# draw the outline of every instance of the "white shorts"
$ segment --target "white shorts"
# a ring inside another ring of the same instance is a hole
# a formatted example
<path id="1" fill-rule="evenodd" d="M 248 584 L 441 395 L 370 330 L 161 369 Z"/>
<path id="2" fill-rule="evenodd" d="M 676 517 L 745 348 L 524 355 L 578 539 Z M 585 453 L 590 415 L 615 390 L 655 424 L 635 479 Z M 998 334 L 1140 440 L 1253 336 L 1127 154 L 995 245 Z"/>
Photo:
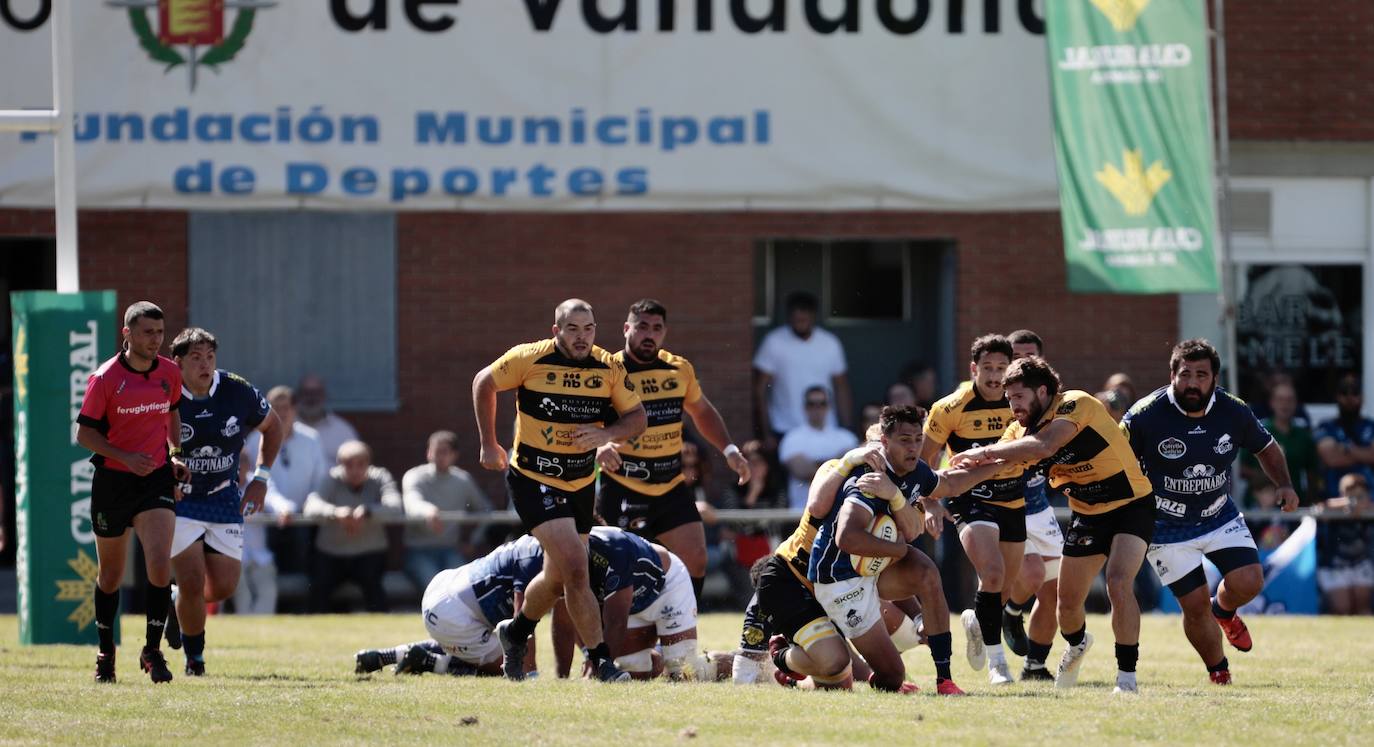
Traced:
<path id="1" fill-rule="evenodd" d="M 422 619 L 429 634 L 449 655 L 475 666 L 501 661 L 503 650 L 491 624 L 457 593 L 469 586 L 465 567 L 446 570 L 436 575 L 426 589 L 421 606 Z"/>
<path id="2" fill-rule="evenodd" d="M 1153 566 L 1163 585 L 1167 586 L 1179 580 L 1202 565 L 1203 557 L 1207 554 L 1231 548 L 1246 548 L 1258 550 L 1243 516 L 1238 516 L 1230 522 L 1202 536 L 1180 542 L 1164 544 L 1150 544 L 1147 553 L 1147 560 Z"/>
<path id="3" fill-rule="evenodd" d="M 671 562 L 662 591 L 656 600 L 641 612 L 630 615 L 626 625 L 627 629 L 635 629 L 655 625 L 658 637 L 668 636 L 695 628 L 697 624 L 697 610 L 694 590 L 689 576 L 682 561 L 670 552 Z"/>
<path id="4" fill-rule="evenodd" d="M 1355 587 L 1374 587 L 1374 562 L 1366 558 L 1353 566 L 1338 568 L 1318 568 L 1317 573 L 1318 586 L 1324 592 L 1331 592 L 1343 590 Z"/>
<path id="5" fill-rule="evenodd" d="M 849 640 L 866 633 L 874 624 L 882 623 L 881 606 L 876 587 L 877 576 L 861 576 L 852 579 L 828 584 L 817 583 L 814 587 L 815 596 L 831 620 Z"/>
<path id="6" fill-rule="evenodd" d="M 211 523 L 178 516 L 175 520 L 175 529 L 171 547 L 171 556 L 174 557 L 186 550 L 197 540 L 203 537 L 206 544 L 214 550 L 235 560 L 241 561 L 243 552 L 243 523 Z"/>
<path id="7" fill-rule="evenodd" d="M 1045 559 L 1062 557 L 1063 543 L 1063 535 L 1052 508 L 1040 511 L 1034 514 L 1027 514 L 1026 519 L 1027 537 L 1024 548 L 1024 555 L 1038 555 Z"/>

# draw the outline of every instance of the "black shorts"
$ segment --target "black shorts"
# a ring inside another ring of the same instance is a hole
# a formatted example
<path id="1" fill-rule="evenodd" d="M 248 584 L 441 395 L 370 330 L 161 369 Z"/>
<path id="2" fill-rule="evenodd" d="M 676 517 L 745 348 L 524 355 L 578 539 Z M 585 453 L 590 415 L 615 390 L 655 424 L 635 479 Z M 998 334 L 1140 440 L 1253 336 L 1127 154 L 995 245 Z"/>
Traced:
<path id="1" fill-rule="evenodd" d="M 968 496 L 961 496 L 947 500 L 947 507 L 956 526 L 961 529 L 966 525 L 979 522 L 994 524 L 999 528 L 999 542 L 1025 542 L 1027 538 L 1025 507 L 1011 508 L 993 504 Z"/>
<path id="2" fill-rule="evenodd" d="M 760 575 L 757 590 L 758 610 L 759 616 L 768 630 L 782 634 L 794 643 L 797 633 L 819 618 L 828 619 L 827 613 L 808 587 L 800 581 L 784 559 L 773 554 Z"/>
<path id="3" fill-rule="evenodd" d="M 609 524 L 650 539 L 683 525 L 702 521 L 690 488 L 682 481 L 667 492 L 658 496 L 649 496 L 639 493 L 604 475 L 600 479 L 600 491 L 596 500 L 597 513 Z"/>
<path id="4" fill-rule="evenodd" d="M 579 534 L 587 534 L 594 525 L 593 508 L 595 497 L 595 482 L 590 482 L 583 489 L 572 491 L 552 487 L 536 481 L 512 467 L 507 470 L 506 480 L 509 497 L 527 532 L 552 519 L 571 518 L 575 520 L 576 530 Z"/>
<path id="5" fill-rule="evenodd" d="M 173 472 L 170 464 L 166 464 L 146 476 L 96 466 L 91 489 L 91 519 L 95 535 L 114 539 L 121 536 L 132 526 L 134 516 L 142 512 L 160 508 L 175 511 L 174 482 Z"/>
<path id="6" fill-rule="evenodd" d="M 1123 533 L 1141 538 L 1147 545 L 1152 541 L 1155 519 L 1155 504 L 1154 495 L 1132 501 L 1121 507 L 1099 514 L 1081 514 L 1076 511 L 1072 513 L 1070 522 L 1065 534 L 1063 553 L 1065 557 L 1084 557 L 1109 554 L 1114 537 Z"/>

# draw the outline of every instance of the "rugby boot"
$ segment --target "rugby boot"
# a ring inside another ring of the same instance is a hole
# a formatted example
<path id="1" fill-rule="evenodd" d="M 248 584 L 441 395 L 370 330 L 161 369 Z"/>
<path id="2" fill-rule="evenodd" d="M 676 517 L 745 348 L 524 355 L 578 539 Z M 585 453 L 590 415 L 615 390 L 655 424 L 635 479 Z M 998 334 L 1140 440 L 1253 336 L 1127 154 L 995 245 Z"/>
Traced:
<path id="1" fill-rule="evenodd" d="M 1138 687 L 1135 672 L 1118 672 L 1117 676 L 1116 685 L 1113 691 L 1113 695 L 1138 695 Z"/>
<path id="2" fill-rule="evenodd" d="M 960 620 L 966 634 L 966 656 L 970 667 L 976 671 L 982 670 L 986 665 L 987 661 L 986 649 L 983 640 L 981 628 L 974 611 L 969 608 L 962 612 Z"/>
<path id="3" fill-rule="evenodd" d="M 188 676 L 194 676 L 198 677 L 206 675 L 205 663 L 203 658 L 192 658 L 188 657 L 185 664 L 184 673 Z"/>
<path id="4" fill-rule="evenodd" d="M 632 678 L 630 673 L 622 670 L 617 667 L 612 659 L 607 658 L 601 661 L 596 669 L 596 676 L 599 681 L 609 683 L 629 682 Z"/>
<path id="5" fill-rule="evenodd" d="M 1217 671 L 1209 672 L 1210 681 L 1214 684 L 1223 686 L 1232 684 L 1232 678 L 1228 668 Z"/>
<path id="6" fill-rule="evenodd" d="M 1094 639 L 1091 634 L 1085 632 L 1083 641 L 1078 645 L 1068 647 L 1062 656 L 1055 680 L 1056 687 L 1062 689 L 1072 688 L 1076 684 L 1080 667 L 1086 654 L 1091 647 Z"/>
<path id="7" fill-rule="evenodd" d="M 1235 614 L 1229 620 L 1214 616 L 1214 618 L 1223 631 L 1227 640 L 1233 647 L 1242 652 L 1248 652 L 1252 649 L 1253 643 L 1247 627 L 1239 615 Z"/>
<path id="8" fill-rule="evenodd" d="M 508 629 L 514 620 L 504 620 L 496 625 L 495 631 L 502 646 L 504 654 L 502 667 L 504 675 L 509 679 L 517 681 L 525 679 L 524 668 L 524 661 L 527 649 L 528 639 L 517 642 L 510 640 Z"/>
<path id="9" fill-rule="evenodd" d="M 435 671 L 436 657 L 422 646 L 416 645 L 407 649 L 406 654 L 396 663 L 395 670 L 396 675 L 406 674 L 419 675 L 426 672 L 431 672 Z"/>
<path id="10" fill-rule="evenodd" d="M 989 683 L 995 686 L 1011 684 L 1016 680 L 1010 675 L 1009 666 L 1005 660 L 992 662 L 989 666 Z"/>
<path id="11" fill-rule="evenodd" d="M 937 694 L 944 696 L 964 696 L 968 694 L 962 691 L 952 679 L 937 679 Z"/>
<path id="12" fill-rule="evenodd" d="M 165 658 L 160 649 L 144 647 L 140 655 L 140 665 L 143 671 L 149 674 L 151 680 L 155 683 L 172 682 L 173 676 L 167 665 Z"/>
<path id="13" fill-rule="evenodd" d="M 1023 668 L 1020 677 L 1021 681 L 1036 681 L 1053 682 L 1055 678 L 1044 665 L 1033 668 L 1027 667 Z"/>
<path id="14" fill-rule="evenodd" d="M 1023 615 L 1010 613 L 1004 610 L 1002 614 L 1002 628 L 1003 638 L 1008 648 L 1018 657 L 1025 657 L 1029 651 L 1029 641 L 1025 631 Z"/>
<path id="15" fill-rule="evenodd" d="M 384 667 L 381 652 L 375 649 L 359 650 L 355 655 L 355 674 L 368 674 L 379 671 Z"/>
<path id="16" fill-rule="evenodd" d="M 96 664 L 96 668 L 94 680 L 98 683 L 115 683 L 116 679 L 115 652 L 107 653 L 98 653 Z"/>

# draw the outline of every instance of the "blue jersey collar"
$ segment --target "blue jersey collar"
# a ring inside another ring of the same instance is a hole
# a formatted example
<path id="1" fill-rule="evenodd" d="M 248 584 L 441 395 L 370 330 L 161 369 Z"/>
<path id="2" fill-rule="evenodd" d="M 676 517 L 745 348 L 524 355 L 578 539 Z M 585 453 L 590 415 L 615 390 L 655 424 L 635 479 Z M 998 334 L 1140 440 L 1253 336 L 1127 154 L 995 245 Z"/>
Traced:
<path id="1" fill-rule="evenodd" d="M 217 368 L 213 374 L 211 386 L 208 393 L 207 398 L 213 398 L 220 382 L 220 372 Z M 193 400 L 197 398 L 194 395 L 183 382 L 182 389 L 182 395 L 188 400 Z"/>
<path id="2" fill-rule="evenodd" d="M 1187 416 L 1192 417 L 1189 413 L 1180 406 L 1176 400 L 1172 384 L 1166 386 L 1166 394 L 1170 403 L 1181 413 Z M 1204 415 L 1208 414 L 1216 402 L 1218 387 L 1215 387 L 1204 411 Z"/>

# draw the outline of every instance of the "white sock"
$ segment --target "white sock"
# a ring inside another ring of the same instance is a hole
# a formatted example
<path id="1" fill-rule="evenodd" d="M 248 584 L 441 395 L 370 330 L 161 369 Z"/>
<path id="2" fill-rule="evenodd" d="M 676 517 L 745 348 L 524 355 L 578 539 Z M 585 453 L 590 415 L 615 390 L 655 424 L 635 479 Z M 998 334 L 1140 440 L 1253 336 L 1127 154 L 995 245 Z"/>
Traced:
<path id="1" fill-rule="evenodd" d="M 445 654 L 437 654 L 435 662 L 434 671 L 437 673 L 448 673 L 449 668 L 452 656 Z"/>
<path id="2" fill-rule="evenodd" d="M 1005 663 L 1005 656 L 1002 643 L 985 645 L 985 649 L 990 664 Z"/>
<path id="3" fill-rule="evenodd" d="M 1130 672 L 1118 671 L 1117 678 L 1117 683 L 1128 682 L 1134 685 L 1136 682 L 1136 672 Z"/>

